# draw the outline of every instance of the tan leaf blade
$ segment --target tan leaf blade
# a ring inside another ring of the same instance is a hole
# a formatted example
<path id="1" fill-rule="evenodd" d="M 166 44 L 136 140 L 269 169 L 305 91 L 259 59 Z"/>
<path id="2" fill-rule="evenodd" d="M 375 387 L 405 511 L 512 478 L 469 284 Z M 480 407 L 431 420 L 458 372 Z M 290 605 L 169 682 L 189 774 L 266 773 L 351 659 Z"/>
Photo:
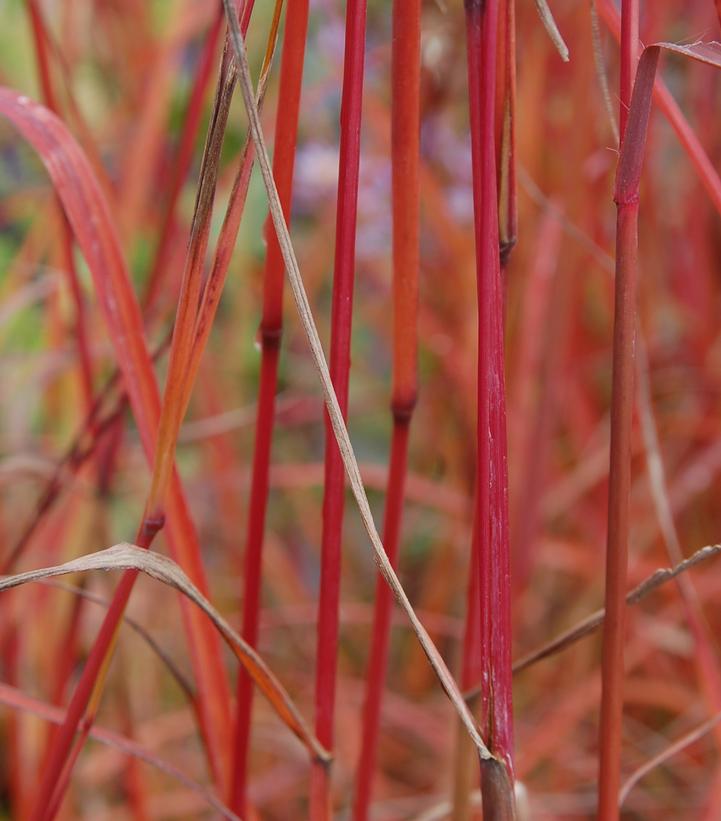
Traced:
<path id="1" fill-rule="evenodd" d="M 535 0 L 536 9 L 547 33 L 564 62 L 568 62 L 570 58 L 569 54 L 569 50 L 561 34 L 548 4 L 545 0 Z"/>
<path id="2" fill-rule="evenodd" d="M 59 565 L 29 571 L 0 579 L 0 591 L 32 582 L 63 575 L 100 570 L 137 570 L 175 589 L 188 598 L 208 616 L 242 665 L 285 723 L 316 758 L 325 761 L 329 759 L 329 754 L 310 731 L 305 721 L 283 686 L 258 654 L 234 631 L 223 617 L 192 583 L 178 565 L 168 557 L 147 551 L 127 543 L 121 543 L 105 550 L 87 554 Z"/>

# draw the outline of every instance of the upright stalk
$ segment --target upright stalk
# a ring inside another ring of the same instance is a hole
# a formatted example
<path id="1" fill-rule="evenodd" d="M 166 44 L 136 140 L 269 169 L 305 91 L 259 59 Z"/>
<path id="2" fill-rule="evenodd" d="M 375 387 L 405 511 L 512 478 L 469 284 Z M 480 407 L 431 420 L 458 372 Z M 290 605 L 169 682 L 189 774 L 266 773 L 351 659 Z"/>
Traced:
<path id="1" fill-rule="evenodd" d="M 603 633 L 598 816 L 601 821 L 612 821 L 619 817 L 620 766 L 623 706 L 624 646 L 628 552 L 629 500 L 631 473 L 631 442 L 634 393 L 636 317 L 635 313 L 638 273 L 638 188 L 633 191 L 616 191 L 617 219 L 611 426 L 605 598 L 606 616 Z M 622 0 L 621 11 L 620 129 L 622 151 L 638 59 L 639 13 L 638 0 Z"/>
<path id="2" fill-rule="evenodd" d="M 500 267 L 495 131 L 495 115 L 498 9 L 498 0 L 465 0 L 466 17 L 477 280 L 478 286 L 478 393 L 476 521 L 478 543 L 473 571 L 478 574 L 481 681 L 481 728 L 498 762 L 487 762 L 482 769 L 482 788 L 485 818 L 512 818 L 515 811 L 513 802 L 510 571 L 508 527 L 507 470 L 503 334 L 503 302 Z"/>
<path id="3" fill-rule="evenodd" d="M 343 418 L 347 416 L 358 187 L 360 156 L 360 136 L 366 29 L 366 0 L 348 0 L 346 11 L 345 47 L 341 111 L 339 167 L 329 370 Z M 342 532 L 345 485 L 344 468 L 329 416 L 326 412 L 323 517 L 315 693 L 316 735 L 325 748 L 332 751 L 334 744 L 334 720 Z M 330 771 L 325 764 L 318 762 L 313 769 L 311 781 L 311 819 L 321 821 L 331 817 Z"/>
<path id="4" fill-rule="evenodd" d="M 495 132 L 495 147 L 499 259 L 501 279 L 516 241 L 517 231 L 517 198 L 515 156 L 516 53 L 515 18 L 515 0 L 501 0 L 497 13 L 497 32 L 495 90 L 495 113 L 491 127 Z M 483 645 L 481 641 L 481 576 L 479 546 L 480 524 L 476 508 L 473 522 L 471 558 L 469 570 L 461 679 L 464 689 L 468 690 L 481 681 L 483 674 Z M 452 819 L 456 821 L 465 821 L 471 814 L 470 798 L 474 770 L 469 755 L 472 749 L 460 725 L 455 754 Z M 471 107 L 477 105 L 479 94 L 471 92 Z M 477 475 L 474 497 L 479 493 Z M 466 3 L 467 17 L 471 12 Z M 471 706 L 476 711 L 475 699 Z M 469 72 L 471 55 L 469 48 Z"/>
<path id="5" fill-rule="evenodd" d="M 631 438 L 634 385 L 635 308 L 638 273 L 637 242 L 638 197 L 626 201 L 618 201 L 613 356 L 613 374 L 606 572 L 605 617 L 603 635 L 603 665 L 600 737 L 599 818 L 608 821 L 619 817 L 618 792 L 620 784 L 621 725 L 623 704 L 623 653 L 627 565 Z"/>
<path id="6" fill-rule="evenodd" d="M 619 123 L 621 141 L 625 133 L 639 53 L 639 6 L 640 0 L 621 0 L 621 32 L 620 55 L 620 112 Z"/>
<path id="7" fill-rule="evenodd" d="M 392 185 L 393 207 L 393 290 L 394 312 L 393 341 L 393 381 L 391 407 L 393 426 L 384 524 L 383 541 L 390 563 L 395 567 L 398 559 L 407 463 L 409 428 L 417 396 L 417 317 L 419 249 L 420 50 L 421 0 L 393 0 L 392 77 Z M 381 704 L 386 675 L 393 599 L 389 588 L 380 575 L 377 580 L 371 649 L 362 727 L 363 734 L 353 815 L 356 821 L 365 821 L 368 814 L 376 756 Z"/>
<path id="8" fill-rule="evenodd" d="M 246 538 L 242 636 L 252 646 L 257 645 L 261 582 L 261 562 L 269 484 L 269 463 L 275 416 L 275 403 L 282 323 L 283 289 L 285 268 L 274 227 L 269 216 L 265 228 L 268 245 L 265 267 L 263 312 L 260 328 L 261 356 L 260 379 L 256 417 L 256 431 Z M 282 55 L 273 162 L 273 172 L 285 219 L 289 222 L 303 69 L 308 19 L 308 0 L 288 0 Z M 238 677 L 233 768 L 230 807 L 241 815 L 246 815 L 247 764 L 253 691 L 253 682 L 242 669 Z"/>

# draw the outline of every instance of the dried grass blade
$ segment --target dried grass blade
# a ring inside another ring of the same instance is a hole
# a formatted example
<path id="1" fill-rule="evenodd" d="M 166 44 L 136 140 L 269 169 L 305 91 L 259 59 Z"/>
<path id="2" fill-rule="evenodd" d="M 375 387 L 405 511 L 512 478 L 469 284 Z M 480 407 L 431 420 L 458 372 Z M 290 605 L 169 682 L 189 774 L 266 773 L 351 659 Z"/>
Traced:
<path id="1" fill-rule="evenodd" d="M 569 50 L 562 36 L 548 4 L 546 0 L 535 0 L 536 9 L 547 33 L 563 61 L 568 62 L 570 58 Z"/>
<path id="2" fill-rule="evenodd" d="M 543 646 L 526 655 L 513 664 L 513 674 L 519 673 L 537 662 L 561 652 L 579 640 L 595 632 L 604 621 L 604 609 L 599 609 Z M 659 569 L 626 594 L 626 605 L 635 605 L 654 591 L 699 564 L 717 556 L 721 551 L 721 545 L 711 545 L 702 548 L 672 568 Z M 471 690 L 466 694 L 466 698 L 472 698 L 475 691 Z"/>
<path id="3" fill-rule="evenodd" d="M 312 755 L 319 760 L 328 760 L 328 753 L 311 733 L 299 711 L 282 685 L 255 650 L 248 645 L 230 626 L 220 613 L 197 588 L 179 566 L 169 558 L 126 543 L 122 543 L 104 550 L 84 555 L 59 565 L 29 571 L 0 579 L 0 591 L 14 588 L 24 584 L 75 573 L 82 573 L 99 570 L 128 570 L 141 572 L 175 589 L 204 612 L 259 688 L 264 694 L 288 728 L 302 741 Z"/>

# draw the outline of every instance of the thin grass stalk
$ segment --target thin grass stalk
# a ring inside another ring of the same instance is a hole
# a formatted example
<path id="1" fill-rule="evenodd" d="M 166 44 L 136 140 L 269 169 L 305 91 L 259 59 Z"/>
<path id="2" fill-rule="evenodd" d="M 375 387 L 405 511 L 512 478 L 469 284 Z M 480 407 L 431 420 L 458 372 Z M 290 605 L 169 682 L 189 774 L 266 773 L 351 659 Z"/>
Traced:
<path id="1" fill-rule="evenodd" d="M 498 9 L 497 0 L 465 0 L 466 17 L 476 256 L 478 288 L 478 402 L 476 520 L 478 524 L 478 565 L 473 571 L 479 573 L 481 663 L 482 667 L 481 726 L 490 748 L 503 765 L 482 767 L 481 786 L 487 818 L 511 818 L 514 814 L 513 802 L 510 581 L 503 346 L 503 300 L 500 273 L 496 170 L 495 115 Z"/>
<path id="2" fill-rule="evenodd" d="M 144 517 L 149 532 L 162 527 L 165 494 L 174 463 L 174 444 L 189 397 L 187 369 L 195 343 L 195 321 L 203 284 L 203 269 L 217 182 L 220 154 L 236 77 L 227 43 L 223 53 L 219 83 L 204 152 L 190 238 L 176 314 L 165 390 L 163 401 L 151 487 L 148 495 Z"/>
<path id="3" fill-rule="evenodd" d="M 203 263 L 207 245 L 222 142 L 226 126 L 229 106 L 237 76 L 237 68 L 232 57 L 232 51 L 226 38 L 221 71 L 221 77 L 214 113 L 217 118 L 209 133 L 200 177 L 201 185 L 196 202 L 190 245 L 183 278 L 174 332 L 166 394 L 159 435 L 160 442 L 168 445 L 159 454 L 150 495 L 155 506 L 162 506 L 168 470 L 172 462 L 182 419 L 187 409 L 205 348 L 210 334 L 229 266 L 247 196 L 254 156 L 254 148 L 250 139 L 246 139 L 223 222 L 210 272 L 203 277 Z M 283 0 L 276 0 L 267 45 L 256 94 L 256 106 L 261 109 L 277 40 Z M 241 33 L 245 36 L 253 4 L 252 0 L 247 0 L 240 23 Z"/>
<path id="4" fill-rule="evenodd" d="M 517 195 L 515 131 L 516 85 L 516 45 L 515 0 L 504 0 L 498 18 L 498 34 L 495 115 L 497 177 L 498 181 L 498 232 L 500 265 L 504 271 L 517 240 Z M 463 687 L 467 690 L 480 680 L 482 673 L 482 661 L 480 635 L 480 560 L 478 550 L 479 526 L 478 517 L 474 516 L 468 581 L 461 678 Z M 469 756 L 471 748 L 460 724 L 455 754 L 452 814 L 454 821 L 462 821 L 468 817 L 471 809 L 472 773 Z M 477 705 L 472 703 L 474 713 Z"/>
<path id="5" fill-rule="evenodd" d="M 649 482 L 657 518 L 669 559 L 674 564 L 681 564 L 683 557 L 680 541 L 674 522 L 656 424 L 653 413 L 648 356 L 642 332 L 640 330 L 637 345 L 637 396 L 640 424 L 643 436 Z M 716 713 L 720 706 L 721 681 L 715 659 L 716 652 L 695 586 L 690 579 L 683 575 L 678 577 L 677 583 L 686 615 L 696 646 L 695 662 L 700 682 L 711 711 Z M 591 1 L 591 13 L 595 63 L 612 131 L 620 144 L 619 131 L 612 105 L 604 59 L 601 48 L 595 0 Z M 625 33 L 627 42 L 635 27 L 632 20 Z M 631 54 L 630 62 L 637 61 L 632 41 L 629 45 Z M 721 730 L 716 729 L 717 744 L 721 738 Z M 627 595 L 627 604 L 632 602 Z"/>
<path id="6" fill-rule="evenodd" d="M 621 726 L 623 703 L 623 653 L 627 572 L 629 495 L 631 474 L 631 446 L 634 380 L 635 309 L 638 273 L 637 237 L 638 197 L 618 202 L 616 279 L 615 290 L 612 398 L 605 606 L 606 615 L 603 634 L 602 695 L 600 729 L 599 818 L 608 821 L 618 817 L 618 792 L 620 781 Z"/>
<path id="7" fill-rule="evenodd" d="M 639 52 L 639 20 L 640 4 L 639 0 L 622 0 L 621 5 L 620 77 L 619 88 L 620 115 L 619 119 L 620 135 L 622 140 L 625 132 Z"/>
<path id="8" fill-rule="evenodd" d="M 169 192 L 159 238 L 143 297 L 143 305 L 146 313 L 152 310 L 165 274 L 173 236 L 172 228 L 175 221 L 177 204 L 182 187 L 188 175 L 203 111 L 203 103 L 211 76 L 220 37 L 224 27 L 224 15 L 220 7 L 207 35 L 196 73 L 193 86 L 184 119 L 182 131 L 173 166 L 172 176 L 169 187 Z"/>
<path id="9" fill-rule="evenodd" d="M 605 619 L 603 631 L 598 810 L 601 821 L 612 821 L 619 816 L 618 795 L 620 784 L 620 768 L 623 704 L 624 657 L 631 464 L 631 444 L 634 400 L 636 305 L 638 281 L 638 191 L 632 191 L 629 196 L 617 198 L 616 260 L 609 488 L 605 590 Z M 620 133 L 623 144 L 638 59 L 639 13 L 638 0 L 622 0 L 621 11 Z"/>
<path id="10" fill-rule="evenodd" d="M 261 348 L 260 380 L 256 416 L 256 434 L 254 448 L 244 564 L 244 587 L 242 637 L 253 647 L 257 646 L 261 587 L 262 552 L 269 487 L 270 456 L 275 417 L 278 365 L 282 332 L 283 290 L 285 267 L 272 220 L 269 216 L 265 228 L 268 246 L 264 275 L 263 312 L 259 332 Z M 288 0 L 280 73 L 273 162 L 273 173 L 286 222 L 290 222 L 290 214 L 302 80 L 308 21 L 308 0 Z M 254 689 L 250 677 L 241 669 L 238 677 L 232 785 L 230 807 L 242 815 L 247 813 L 246 803 L 247 765 L 250 734 L 252 701 Z"/>
<path id="11" fill-rule="evenodd" d="M 391 454 L 386 497 L 383 542 L 390 563 L 395 569 L 398 563 L 407 465 L 409 431 L 418 391 L 417 362 L 417 322 L 419 251 L 420 56 L 421 8 L 420 0 L 394 0 L 392 15 L 392 124 L 393 294 L 393 379 L 391 403 L 392 425 Z M 387 670 L 393 600 L 391 592 L 379 573 L 377 579 L 370 654 L 362 725 L 363 730 L 353 813 L 355 821 L 365 821 L 369 813 L 378 741 L 381 705 Z"/>
<path id="12" fill-rule="evenodd" d="M 635 312 L 638 271 L 638 215 L 641 175 L 651 103 L 660 51 L 665 49 L 715 67 L 721 68 L 721 46 L 715 43 L 699 43 L 688 46 L 660 43 L 645 49 L 639 63 L 618 165 L 614 198 L 618 208 L 614 335 L 611 452 L 606 594 L 606 625 L 603 648 L 603 687 L 600 736 L 601 753 L 599 795 L 599 818 L 618 819 L 619 767 L 621 736 L 623 659 L 623 627 L 628 526 L 628 495 L 630 482 L 631 422 L 633 397 Z"/>
<path id="13" fill-rule="evenodd" d="M 201 361 L 213 324 L 228 271 L 246 201 L 255 155 L 255 149 L 248 134 L 242 150 L 239 167 L 235 177 L 219 236 L 211 268 L 203 283 L 196 314 L 194 330 L 194 342 L 184 374 L 184 386 L 182 404 L 184 411 L 187 407 L 193 386 L 197 377 Z M 283 5 L 283 0 L 275 0 L 274 12 L 269 33 L 266 51 L 261 69 L 256 92 L 256 107 L 262 109 L 277 39 Z"/>
<path id="14" fill-rule="evenodd" d="M 341 103 L 339 167 L 329 370 L 343 418 L 347 418 L 351 331 L 360 153 L 360 136 L 365 48 L 366 0 L 348 0 L 346 11 L 345 46 Z M 330 418 L 325 413 L 325 452 L 323 513 L 315 689 L 316 735 L 326 748 L 332 751 L 334 744 L 334 725 L 341 561 L 341 545 L 344 509 L 345 479 L 343 464 L 334 436 Z M 331 788 L 329 767 L 318 763 L 312 770 L 310 818 L 314 821 L 323 821 L 331 816 Z"/>

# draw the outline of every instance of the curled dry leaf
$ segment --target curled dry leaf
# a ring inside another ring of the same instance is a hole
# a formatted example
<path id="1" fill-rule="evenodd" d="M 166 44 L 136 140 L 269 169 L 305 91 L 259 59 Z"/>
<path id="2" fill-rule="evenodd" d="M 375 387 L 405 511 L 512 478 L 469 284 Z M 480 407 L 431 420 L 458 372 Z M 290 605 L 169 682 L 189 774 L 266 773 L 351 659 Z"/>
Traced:
<path id="1" fill-rule="evenodd" d="M 309 730 L 304 719 L 284 688 L 259 655 L 234 631 L 223 617 L 192 583 L 180 567 L 168 557 L 142 549 L 127 543 L 121 543 L 108 549 L 88 554 L 59 565 L 29 571 L 0 579 L 0 592 L 31 582 L 74 573 L 102 570 L 137 570 L 179 591 L 206 614 L 255 683 L 270 702 L 283 721 L 303 743 L 316 759 L 323 761 L 329 760 L 329 755 Z"/>

